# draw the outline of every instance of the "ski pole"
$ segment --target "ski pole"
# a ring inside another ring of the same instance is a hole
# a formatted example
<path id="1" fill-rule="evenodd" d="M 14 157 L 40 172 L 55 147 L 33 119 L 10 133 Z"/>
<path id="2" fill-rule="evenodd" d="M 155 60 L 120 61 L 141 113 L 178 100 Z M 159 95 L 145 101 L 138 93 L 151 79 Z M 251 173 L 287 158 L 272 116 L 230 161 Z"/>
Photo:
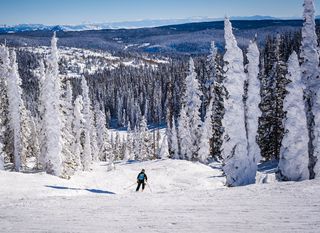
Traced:
<path id="1" fill-rule="evenodd" d="M 137 184 L 135 183 L 125 188 L 124 190 L 128 189 Z"/>
<path id="2" fill-rule="evenodd" d="M 151 186 L 150 188 L 150 186 L 148 182 L 146 183 L 149 188 L 152 194 Z"/>

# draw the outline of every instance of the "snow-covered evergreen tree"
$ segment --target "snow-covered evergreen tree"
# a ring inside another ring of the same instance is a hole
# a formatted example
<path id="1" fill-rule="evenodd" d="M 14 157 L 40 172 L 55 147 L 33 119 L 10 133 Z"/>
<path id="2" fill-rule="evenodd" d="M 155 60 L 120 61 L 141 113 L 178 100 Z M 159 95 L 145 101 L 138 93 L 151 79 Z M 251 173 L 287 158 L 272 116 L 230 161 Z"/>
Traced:
<path id="1" fill-rule="evenodd" d="M 202 134 L 201 133 L 200 143 L 199 147 L 200 147 L 198 154 L 199 154 L 199 158 L 200 162 L 205 163 L 207 162 L 211 154 L 210 141 L 212 137 L 212 112 L 213 100 L 212 98 L 207 108 L 204 122 L 203 123 L 201 128 Z"/>
<path id="2" fill-rule="evenodd" d="M 223 64 L 223 60 L 222 56 L 218 52 L 218 50 L 214 42 L 212 40 L 211 46 L 210 53 L 207 59 L 208 66 L 207 64 L 208 75 L 210 78 L 210 98 L 213 99 L 212 114 L 212 132 L 211 149 L 212 157 L 217 160 L 221 160 L 221 153 L 222 139 L 223 133 L 222 120 L 224 112 L 223 98 L 224 94 L 224 89 L 222 83 L 224 77 Z"/>
<path id="3" fill-rule="evenodd" d="M 85 122 L 84 123 L 84 139 L 83 166 L 84 170 L 89 170 L 91 162 L 92 162 L 92 150 L 91 137 L 92 125 L 93 127 L 92 121 L 91 102 L 89 96 L 89 89 L 87 85 L 86 79 L 82 76 L 81 83 L 82 90 L 83 106 L 83 114 Z"/>
<path id="4" fill-rule="evenodd" d="M 101 161 L 105 161 L 109 158 L 111 157 L 112 149 L 111 145 L 109 141 L 109 137 L 108 130 L 106 127 L 106 117 L 104 112 L 100 110 L 100 109 L 97 105 L 96 108 L 96 119 L 97 139 L 97 145 L 99 149 L 97 150 L 99 151 L 98 156 Z"/>
<path id="5" fill-rule="evenodd" d="M 287 79 L 291 81 L 288 85 L 286 89 L 288 93 L 285 98 L 284 103 L 284 109 L 286 112 L 286 116 L 284 121 L 285 133 L 282 143 L 278 168 L 278 179 L 286 181 L 301 181 L 309 178 L 308 161 L 309 161 L 308 152 L 308 135 L 306 115 L 305 116 L 304 108 L 303 91 L 305 87 L 301 79 L 301 72 L 297 54 L 293 52 L 288 61 L 288 70 Z"/>
<path id="6" fill-rule="evenodd" d="M 4 170 L 5 160 L 8 155 L 5 149 L 5 145 L 8 137 L 6 135 L 9 130 L 8 117 L 8 107 L 7 86 L 7 78 L 9 74 L 10 62 L 9 56 L 9 52 L 7 47 L 3 45 L 0 45 L 0 170 Z"/>
<path id="7" fill-rule="evenodd" d="M 160 130 L 158 127 L 157 130 L 153 130 L 154 140 L 153 144 L 154 146 L 154 155 L 157 159 L 160 155 L 160 145 L 161 137 Z M 168 136 L 167 138 L 167 145 L 168 143 Z M 169 150 L 169 145 L 168 147 L 168 152 Z"/>
<path id="8" fill-rule="evenodd" d="M 126 149 L 125 153 L 124 160 L 128 161 L 129 160 L 133 160 L 134 158 L 134 150 L 133 139 L 132 137 L 133 133 L 131 129 L 131 125 L 130 121 L 128 121 L 127 130 L 126 145 Z"/>
<path id="9" fill-rule="evenodd" d="M 45 168 L 46 172 L 58 176 L 60 176 L 62 172 L 62 163 L 63 159 L 62 154 L 62 144 L 63 146 L 61 131 L 62 126 L 60 104 L 61 91 L 61 87 L 59 73 L 59 67 L 58 63 L 59 59 L 56 34 L 55 33 L 51 41 L 51 54 L 47 58 L 47 64 L 46 77 L 42 89 L 44 104 L 44 115 L 43 119 L 44 123 L 43 125 L 44 127 L 46 148 L 45 159 Z"/>
<path id="10" fill-rule="evenodd" d="M 139 159 L 140 143 L 138 130 L 137 126 L 135 126 L 132 133 L 132 137 L 133 153 L 133 157 L 136 161 L 137 160 Z"/>
<path id="11" fill-rule="evenodd" d="M 315 178 L 318 179 L 320 179 L 320 160 L 319 162 L 320 156 L 320 131 L 320 114 L 318 114 L 314 116 L 315 128 L 315 135 L 319 135 L 314 139 L 314 153 L 317 157 L 318 160 L 317 161 L 315 165 L 313 170 Z M 320 95 L 317 95 L 316 104 L 318 106 L 320 106 Z"/>
<path id="12" fill-rule="evenodd" d="M 246 131 L 245 126 L 243 97 L 244 93 L 244 82 L 246 77 L 244 72 L 243 59 L 243 55 L 241 49 L 238 47 L 237 42 L 233 34 L 231 23 L 227 17 L 225 20 L 225 30 L 226 52 L 224 56 L 225 65 L 224 70 L 226 71 L 225 75 L 224 84 L 227 94 L 224 102 L 225 110 L 224 118 L 222 122 L 224 127 L 223 155 L 224 163 L 223 170 L 226 176 L 226 182 L 228 186 L 235 186 L 251 184 L 255 182 L 255 172 L 251 171 L 248 156 Z"/>
<path id="13" fill-rule="evenodd" d="M 218 68 L 217 70 L 216 58 L 217 60 L 218 50 L 213 40 L 211 43 L 210 50 L 210 52 L 207 58 L 207 64 L 208 78 L 210 78 L 206 81 L 206 85 L 208 89 L 212 89 L 213 85 L 217 78 L 217 72 L 219 72 Z M 212 94 L 213 93 L 212 90 L 210 90 L 208 91 Z M 207 97 L 209 98 L 213 97 L 211 96 Z"/>
<path id="14" fill-rule="evenodd" d="M 320 105 L 317 104 L 320 86 L 319 77 L 319 64 L 318 41 L 317 43 L 318 38 L 316 34 L 315 9 L 314 0 L 304 0 L 304 10 L 303 17 L 304 21 L 302 29 L 302 37 L 300 57 L 302 58 L 301 70 L 302 72 L 302 79 L 306 86 L 305 94 L 307 118 L 309 134 L 309 170 L 311 179 L 315 177 L 314 167 L 316 163 L 316 161 L 320 161 L 320 145 L 316 145 L 320 142 L 320 122 L 315 122 L 315 116 L 320 115 Z"/>
<path id="15" fill-rule="evenodd" d="M 173 153 L 172 158 L 175 159 L 179 159 L 179 149 L 178 138 L 176 125 L 175 120 L 175 119 L 173 116 L 172 122 L 172 126 L 170 136 L 171 134 L 171 149 Z"/>
<path id="16" fill-rule="evenodd" d="M 169 151 L 167 137 L 165 134 L 164 137 L 163 137 L 160 149 L 159 156 L 161 159 L 165 159 L 169 157 Z"/>
<path id="17" fill-rule="evenodd" d="M 126 149 L 124 157 L 125 162 L 126 161 L 133 160 L 134 158 L 133 141 L 132 136 L 132 132 L 128 132 L 127 134 L 126 143 Z"/>
<path id="18" fill-rule="evenodd" d="M 114 132 L 111 132 L 111 137 L 110 142 L 111 140 L 111 146 L 112 150 L 108 157 L 106 157 L 106 161 L 108 166 L 108 170 L 112 170 L 114 167 L 114 161 L 116 158 L 118 151 L 118 146 L 120 145 L 117 145 L 117 136 L 118 135 L 114 136 Z M 119 139 L 119 134 L 118 136 L 118 141 Z M 119 141 L 118 143 L 120 143 Z"/>
<path id="19" fill-rule="evenodd" d="M 73 150 L 74 160 L 78 168 L 83 169 L 83 164 L 85 163 L 85 159 L 83 153 L 83 146 L 84 126 L 84 120 L 85 122 L 82 112 L 83 108 L 83 104 L 82 97 L 78 96 L 74 102 L 73 125 L 72 123 L 73 129 L 74 140 L 73 145 Z"/>
<path id="20" fill-rule="evenodd" d="M 248 152 L 249 166 L 251 166 L 250 170 L 255 174 L 257 169 L 257 164 L 261 159 L 260 149 L 257 143 L 258 131 L 258 120 L 261 115 L 261 111 L 259 108 L 260 100 L 261 102 L 260 95 L 260 82 L 258 78 L 259 72 L 259 59 L 260 55 L 258 47 L 256 42 L 250 42 L 248 49 L 247 55 L 248 63 L 246 68 L 247 70 L 247 82 L 248 84 L 247 88 L 246 111 L 246 125 L 248 145 Z"/>
<path id="21" fill-rule="evenodd" d="M 190 129 L 187 115 L 185 111 L 185 108 L 182 108 L 180 112 L 180 115 L 178 121 L 178 137 L 180 148 L 180 158 L 182 159 L 191 160 L 193 155 L 193 151 L 191 150 L 192 140 L 190 133 Z"/>
<path id="22" fill-rule="evenodd" d="M 26 109 L 26 108 L 23 101 L 22 102 L 20 116 L 21 114 L 21 150 L 21 156 L 25 161 L 24 163 L 26 164 L 28 158 L 34 157 L 38 157 L 37 152 L 38 151 L 37 144 L 37 135 L 33 134 L 32 136 L 33 120 L 33 118 L 30 111 Z"/>
<path id="23" fill-rule="evenodd" d="M 151 140 L 150 133 L 147 126 L 147 122 L 145 116 L 142 116 L 139 126 L 139 131 L 138 129 L 139 135 L 139 157 L 137 157 L 141 160 L 145 160 L 149 159 L 152 155 L 151 144 Z"/>
<path id="24" fill-rule="evenodd" d="M 94 111 L 91 110 L 91 116 L 92 122 L 90 134 L 91 141 L 91 145 L 92 157 L 93 161 L 99 161 L 99 149 L 97 139 L 97 131 L 96 124 L 97 116 Z"/>
<path id="25" fill-rule="evenodd" d="M 63 124 L 62 131 L 63 152 L 64 160 L 64 176 L 68 177 L 73 174 L 76 168 L 76 165 L 74 156 L 73 151 L 73 147 L 74 141 L 75 139 L 73 134 L 72 125 L 74 115 L 73 104 L 73 97 L 72 88 L 70 82 L 71 81 L 67 81 L 63 96 L 62 97 L 61 105 L 62 113 L 62 126 Z"/>
<path id="26" fill-rule="evenodd" d="M 40 150 L 39 133 L 37 125 L 38 120 L 37 117 L 34 117 L 32 116 L 30 111 L 27 111 L 29 121 L 28 125 L 30 126 L 30 132 L 28 144 L 29 152 L 28 150 L 29 157 L 35 157 L 36 159 L 36 161 L 35 168 L 38 169 L 38 162 L 40 155 Z"/>
<path id="27" fill-rule="evenodd" d="M 121 154 L 122 147 L 121 142 L 120 135 L 119 131 L 116 131 L 114 140 L 113 153 L 112 153 L 115 161 L 116 160 L 121 160 L 122 158 L 122 152 Z"/>
<path id="28" fill-rule="evenodd" d="M 194 62 L 192 58 L 190 58 L 189 65 L 189 72 L 185 80 L 186 84 L 186 90 L 184 96 L 184 103 L 183 107 L 185 110 L 187 117 L 188 126 L 189 132 L 191 139 L 189 146 L 192 154 L 185 158 L 187 159 L 194 159 L 198 157 L 199 143 L 200 138 L 201 134 L 201 128 L 202 122 L 200 116 L 201 98 L 202 94 L 199 83 L 197 79 L 197 75 L 195 72 Z"/>
<path id="29" fill-rule="evenodd" d="M 46 110 L 45 111 L 46 100 L 45 85 L 46 77 L 45 72 L 45 68 L 43 60 L 40 60 L 39 65 L 39 73 L 38 77 L 39 87 L 39 97 L 38 110 L 39 114 L 38 121 L 38 127 L 37 131 L 39 135 L 39 140 L 40 152 L 39 157 L 37 160 L 37 167 L 40 168 L 40 167 L 45 168 L 46 164 L 46 155 L 47 151 L 46 142 L 46 123 L 44 119 Z"/>
<path id="30" fill-rule="evenodd" d="M 4 159 L 5 157 L 3 149 L 3 145 L 0 141 L 0 170 L 4 170 L 4 166 L 5 164 Z"/>
<path id="31" fill-rule="evenodd" d="M 4 139 L 4 127 L 2 126 L 3 124 L 1 117 L 0 120 L 0 128 L 1 126 L 0 131 L 0 170 L 4 170 L 5 164 L 5 159 L 6 155 L 4 149 L 4 143 L 3 145 Z"/>
<path id="32" fill-rule="evenodd" d="M 36 143 L 35 138 L 31 137 L 31 124 L 32 118 L 31 114 L 27 110 L 22 99 L 21 79 L 18 71 L 18 67 L 16 59 L 16 55 L 15 51 L 12 51 L 10 64 L 9 75 L 7 81 L 8 86 L 7 87 L 8 94 L 9 112 L 10 124 L 13 135 L 14 160 L 15 170 L 18 171 L 26 167 L 27 157 L 37 156 L 31 152 L 35 152 L 34 147 Z"/>
<path id="33" fill-rule="evenodd" d="M 117 101 L 117 115 L 118 123 L 117 121 L 118 126 L 124 126 L 122 125 L 122 121 L 123 115 L 122 117 L 123 110 L 122 112 L 123 108 L 122 104 L 123 104 L 122 96 L 118 96 Z"/>
<path id="34" fill-rule="evenodd" d="M 10 126 L 13 132 L 13 136 L 14 154 L 14 167 L 15 171 L 20 171 L 25 165 L 25 158 L 22 158 L 22 149 L 23 151 L 22 143 L 21 120 L 21 112 L 23 107 L 23 103 L 21 95 L 22 95 L 22 90 L 20 86 L 21 84 L 21 80 L 18 71 L 18 66 L 16 60 L 16 52 L 12 50 L 10 60 L 10 66 L 9 75 L 7 79 L 8 91 L 9 114 Z"/>
<path id="35" fill-rule="evenodd" d="M 280 154 L 281 142 L 284 134 L 283 121 L 285 114 L 283 110 L 283 102 L 286 92 L 285 87 L 287 83 L 285 76 L 287 72 L 285 59 L 283 49 L 284 45 L 284 41 L 280 34 L 278 34 L 274 39 L 268 39 L 264 49 L 264 58 L 261 62 L 263 65 L 260 72 L 261 82 L 261 102 L 260 107 L 262 114 L 259 120 L 259 143 L 262 157 L 266 158 L 267 160 L 274 159 L 278 159 Z"/>

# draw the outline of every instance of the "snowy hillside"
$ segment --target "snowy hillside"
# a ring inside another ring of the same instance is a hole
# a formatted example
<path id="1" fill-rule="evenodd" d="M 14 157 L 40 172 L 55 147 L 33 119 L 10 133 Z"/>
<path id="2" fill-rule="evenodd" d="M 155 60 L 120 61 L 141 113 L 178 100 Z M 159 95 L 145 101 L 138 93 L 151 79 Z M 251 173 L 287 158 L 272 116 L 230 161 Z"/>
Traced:
<path id="1" fill-rule="evenodd" d="M 224 45 L 223 32 L 223 19 L 220 21 L 202 22 L 183 24 L 171 25 L 152 28 L 122 29 L 90 30 L 93 29 L 102 29 L 93 25 L 86 29 L 91 29 L 88 31 L 74 31 L 79 29 L 70 30 L 65 28 L 54 28 L 59 38 L 59 44 L 68 47 L 73 47 L 89 49 L 99 49 L 105 51 L 110 51 L 123 52 L 124 49 L 131 52 L 142 52 L 151 54 L 182 55 L 188 54 L 203 55 L 208 54 L 211 41 L 215 41 L 220 50 L 223 50 Z M 238 30 L 235 31 L 239 44 L 240 48 L 246 48 L 250 40 L 256 36 L 260 46 L 263 46 L 268 36 L 275 36 L 277 32 L 284 33 L 292 33 L 300 31 L 303 21 L 301 20 L 238 20 L 233 22 L 233 26 Z M 6 29 L 0 35 L 1 44 L 6 40 L 9 45 L 18 47 L 25 46 L 48 46 L 52 34 L 52 30 L 33 31 L 33 29 L 29 32 L 5 33 Z"/>
<path id="2" fill-rule="evenodd" d="M 126 66 L 137 67 L 146 66 L 157 67 L 157 64 L 167 63 L 169 62 L 168 58 L 162 57 L 156 58 L 152 58 L 145 55 L 141 55 L 134 57 L 130 58 L 126 58 L 115 56 L 107 52 L 103 51 L 96 51 L 92 50 L 75 48 L 71 47 L 59 47 L 60 61 L 65 70 L 66 74 L 70 77 L 77 77 L 86 72 L 89 74 L 94 74 L 102 71 L 105 69 L 115 69 L 121 65 Z M 42 46 L 38 47 L 24 47 L 18 48 L 23 51 L 27 51 L 35 54 L 41 57 L 45 55 L 50 53 L 50 47 Z"/>
<path id="3" fill-rule="evenodd" d="M 69 180 L 62 179 L 42 173 L 29 174 L 10 172 L 0 172 L 0 217 L 1 221 L 0 232 L 31 232 L 165 232 L 235 232 L 304 232 L 317 232 L 320 225 L 319 195 L 316 195 L 320 187 L 320 182 L 315 180 L 296 183 L 277 183 L 258 185 L 229 189 L 223 186 L 225 179 L 218 168 L 212 168 L 198 163 L 176 160 L 153 160 L 155 161 L 124 163 L 116 163 L 116 169 L 108 172 L 104 163 L 95 164 L 91 172 L 79 172 Z M 134 191 L 135 187 L 135 179 L 141 168 L 145 168 L 149 184 L 143 193 Z"/>
<path id="4" fill-rule="evenodd" d="M 77 32 L 54 32 L 48 48 L 48 31 L 12 33 L 0 48 L 0 232 L 152 232 L 202 232 L 320 232 L 320 81 L 319 32 L 315 19 L 315 0 L 304 0 L 303 21 L 295 21 L 293 30 L 282 32 L 270 27 L 261 37 L 267 36 L 262 47 L 256 30 L 267 27 L 264 21 L 244 26 L 240 21 L 231 22 L 227 16 L 222 24 L 194 24 L 136 30 L 116 30 Z M 206 53 L 210 41 L 210 53 L 203 56 L 190 56 L 188 64 L 186 56 L 170 56 L 169 51 L 178 51 L 185 55 Z M 221 38 L 212 42 L 214 35 Z M 273 37 L 268 30 L 278 34 Z M 202 43 L 192 43 L 200 38 Z M 144 190 L 138 192 L 141 184 Z M 290 34 L 298 30 L 302 33 Z"/>

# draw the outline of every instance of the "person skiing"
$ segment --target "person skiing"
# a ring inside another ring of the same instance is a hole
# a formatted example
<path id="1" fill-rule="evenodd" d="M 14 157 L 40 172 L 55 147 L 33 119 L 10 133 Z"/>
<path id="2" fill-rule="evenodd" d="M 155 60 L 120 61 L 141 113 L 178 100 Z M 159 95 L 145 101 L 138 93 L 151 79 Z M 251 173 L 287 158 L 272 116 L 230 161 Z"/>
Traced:
<path id="1" fill-rule="evenodd" d="M 142 191 L 144 190 L 145 186 L 145 182 L 147 182 L 147 175 L 145 173 L 145 169 L 142 169 L 140 173 L 138 174 L 137 179 L 137 185 L 138 183 L 136 190 L 137 191 L 139 191 L 141 184 L 142 186 Z"/>

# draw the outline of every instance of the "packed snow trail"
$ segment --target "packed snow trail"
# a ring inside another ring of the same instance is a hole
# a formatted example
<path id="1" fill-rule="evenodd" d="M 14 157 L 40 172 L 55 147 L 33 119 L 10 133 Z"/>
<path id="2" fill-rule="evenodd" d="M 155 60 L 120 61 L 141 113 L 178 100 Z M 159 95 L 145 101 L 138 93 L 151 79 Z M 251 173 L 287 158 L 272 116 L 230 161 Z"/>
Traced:
<path id="1" fill-rule="evenodd" d="M 96 164 L 91 172 L 80 172 L 69 180 L 65 180 L 42 173 L 32 174 L 26 174 L 11 172 L 0 172 L 0 232 L 141 232 L 261 232 L 318 232 L 320 225 L 320 196 L 316 194 L 320 188 L 320 180 L 281 183 L 259 184 L 235 188 L 227 188 L 223 186 L 225 180 L 220 171 L 201 164 L 184 161 L 170 160 L 158 160 L 146 162 L 126 164 L 120 163 L 116 165 L 116 170 L 108 172 L 106 164 Z M 135 192 L 135 185 L 127 190 L 124 189 L 133 184 L 138 173 L 142 168 L 146 169 L 152 192 L 146 187 L 144 192 Z"/>

